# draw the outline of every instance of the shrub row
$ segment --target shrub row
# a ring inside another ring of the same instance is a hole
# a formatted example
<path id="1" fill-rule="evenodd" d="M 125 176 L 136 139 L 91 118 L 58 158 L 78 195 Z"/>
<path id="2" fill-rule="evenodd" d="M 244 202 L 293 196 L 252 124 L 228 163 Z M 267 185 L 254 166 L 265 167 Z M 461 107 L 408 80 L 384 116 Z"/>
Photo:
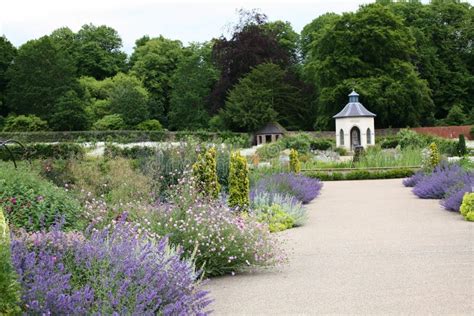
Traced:
<path id="1" fill-rule="evenodd" d="M 408 177 L 414 174 L 413 170 L 405 168 L 400 168 L 398 169 L 379 171 L 357 170 L 346 173 L 338 172 L 327 173 L 325 172 L 307 172 L 306 175 L 312 178 L 317 178 L 323 181 L 353 180 L 379 179 L 386 179 L 403 178 Z"/>
<path id="2" fill-rule="evenodd" d="M 193 137 L 201 141 L 216 141 L 235 144 L 242 146 L 249 146 L 251 142 L 251 138 L 249 134 L 228 132 L 186 131 L 173 132 L 163 131 L 142 131 L 134 130 L 130 131 L 122 130 L 117 131 L 78 131 L 56 132 L 0 132 L 0 139 L 14 139 L 24 143 L 45 142 L 92 142 L 103 141 L 125 143 L 151 141 L 159 142 L 160 141 L 176 141 L 185 139 L 189 137 Z"/>
<path id="3" fill-rule="evenodd" d="M 43 143 L 37 143 L 35 144 L 25 144 L 24 147 L 15 144 L 11 144 L 7 145 L 8 149 L 12 152 L 15 160 L 36 159 L 42 159 L 51 158 L 60 159 L 72 157 L 83 157 L 85 150 L 81 145 L 72 143 L 55 143 L 51 144 Z M 12 158 L 8 150 L 4 147 L 0 149 L 0 159 L 5 161 L 13 159 Z"/>

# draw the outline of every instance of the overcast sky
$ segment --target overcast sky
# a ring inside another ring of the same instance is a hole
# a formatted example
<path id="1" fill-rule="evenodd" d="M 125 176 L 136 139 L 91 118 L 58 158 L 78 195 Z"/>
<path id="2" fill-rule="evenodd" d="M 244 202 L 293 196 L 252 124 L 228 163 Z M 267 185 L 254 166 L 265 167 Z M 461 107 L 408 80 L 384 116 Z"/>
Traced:
<path id="1" fill-rule="evenodd" d="M 175 0 L 44 0 L 1 0 L 0 13 L 0 35 L 4 35 L 17 47 L 28 40 L 40 37 L 60 27 L 67 26 L 76 32 L 83 24 L 90 23 L 98 25 L 104 24 L 115 28 L 122 38 L 125 52 L 130 53 L 136 39 L 146 34 L 152 37 L 162 35 L 168 38 L 181 40 L 185 44 L 195 41 L 200 42 L 208 40 L 226 33 L 226 26 L 237 20 L 236 9 L 242 8 L 247 9 L 260 8 L 261 12 L 267 14 L 270 20 L 280 20 L 289 21 L 297 32 L 316 17 L 327 12 L 341 13 L 356 10 L 360 4 L 371 3 L 375 0 L 256 0 L 252 1 L 214 0 L 205 1 Z"/>

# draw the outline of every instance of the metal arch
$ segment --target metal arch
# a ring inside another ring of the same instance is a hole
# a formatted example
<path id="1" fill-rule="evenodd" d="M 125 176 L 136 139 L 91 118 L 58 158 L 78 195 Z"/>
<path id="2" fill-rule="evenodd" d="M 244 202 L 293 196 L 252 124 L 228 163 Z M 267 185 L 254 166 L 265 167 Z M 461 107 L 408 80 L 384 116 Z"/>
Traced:
<path id="1" fill-rule="evenodd" d="M 16 144 L 23 148 L 23 149 L 27 155 L 27 159 L 28 157 L 28 152 L 26 148 L 23 144 L 18 141 L 10 139 L 7 140 L 1 141 L 0 142 L 0 148 L 2 147 L 6 149 L 9 153 L 14 165 L 15 169 L 17 169 L 17 166 L 15 158 L 13 153 L 8 146 L 8 144 Z M 31 162 L 28 158 L 28 160 L 30 163 L 31 165 Z"/>

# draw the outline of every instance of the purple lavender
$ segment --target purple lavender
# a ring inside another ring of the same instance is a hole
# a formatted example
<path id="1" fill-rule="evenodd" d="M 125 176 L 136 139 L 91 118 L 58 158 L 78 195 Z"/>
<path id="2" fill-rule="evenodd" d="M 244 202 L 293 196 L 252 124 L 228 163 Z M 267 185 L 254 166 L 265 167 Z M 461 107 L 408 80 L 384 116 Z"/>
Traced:
<path id="1" fill-rule="evenodd" d="M 321 189 L 323 184 L 319 179 L 310 178 L 300 174 L 288 173 L 280 173 L 265 177 L 259 180 L 251 191 L 251 198 L 254 197 L 257 192 L 262 192 L 287 194 L 295 197 L 304 204 L 308 203 L 319 195 Z"/>
<path id="2" fill-rule="evenodd" d="M 421 180 L 423 180 L 426 175 L 425 174 L 423 171 L 418 171 L 410 177 L 407 178 L 403 180 L 403 185 L 407 187 L 413 187 L 417 185 Z"/>
<path id="3" fill-rule="evenodd" d="M 414 194 L 421 198 L 432 199 L 444 199 L 449 193 L 453 191 L 458 187 L 463 187 L 468 184 L 471 183 L 474 176 L 471 172 L 464 171 L 459 165 L 451 164 L 443 164 L 443 165 L 436 167 L 432 173 L 424 177 L 414 186 L 413 190 Z"/>
<path id="4" fill-rule="evenodd" d="M 121 222 L 111 229 L 95 231 L 85 236 L 79 233 L 65 233 L 57 230 L 32 234 L 23 233 L 15 237 L 12 243 L 12 257 L 23 291 L 22 299 L 24 311 L 28 314 L 117 314 L 148 315 L 162 314 L 169 315 L 206 314 L 206 307 L 210 302 L 206 292 L 201 290 L 196 280 L 198 276 L 189 261 L 180 260 L 180 252 L 171 250 L 165 238 L 155 242 L 140 234 L 132 224 Z"/>
<path id="5" fill-rule="evenodd" d="M 459 212 L 462 201 L 464 194 L 468 192 L 472 192 L 472 188 L 474 187 L 474 178 L 472 175 L 469 180 L 470 180 L 469 183 L 463 183 L 463 185 L 459 187 L 453 188 L 441 202 L 445 209 L 451 211 Z"/>

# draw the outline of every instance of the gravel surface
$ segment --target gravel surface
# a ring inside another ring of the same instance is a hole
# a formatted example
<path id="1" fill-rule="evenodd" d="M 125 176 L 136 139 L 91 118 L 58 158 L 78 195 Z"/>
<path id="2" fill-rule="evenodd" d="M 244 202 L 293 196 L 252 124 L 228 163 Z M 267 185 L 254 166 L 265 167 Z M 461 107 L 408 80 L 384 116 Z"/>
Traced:
<path id="1" fill-rule="evenodd" d="M 437 200 L 423 200 L 416 197 L 397 180 L 378 180 L 326 182 L 321 196 L 309 205 L 309 221 L 305 226 L 284 232 L 290 252 L 290 263 L 280 269 L 265 272 L 251 273 L 212 279 L 207 286 L 215 300 L 212 308 L 217 315 L 369 314 L 376 315 L 397 314 L 425 315 L 429 314 L 474 315 L 474 223 L 465 222 L 458 213 L 444 211 Z"/>

